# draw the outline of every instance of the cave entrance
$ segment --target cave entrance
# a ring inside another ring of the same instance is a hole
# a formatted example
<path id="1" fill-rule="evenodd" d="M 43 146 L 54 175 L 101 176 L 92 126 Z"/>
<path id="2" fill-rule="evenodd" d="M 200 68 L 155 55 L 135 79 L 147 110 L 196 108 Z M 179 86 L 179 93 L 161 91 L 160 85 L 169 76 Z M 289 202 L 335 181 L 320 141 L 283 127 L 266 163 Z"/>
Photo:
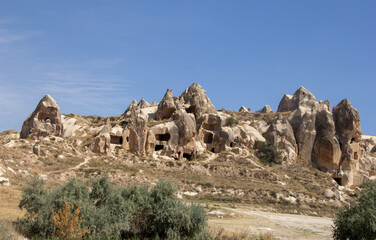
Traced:
<path id="1" fill-rule="evenodd" d="M 234 147 L 235 144 L 232 142 L 230 144 L 231 149 L 233 147 Z"/>
<path id="2" fill-rule="evenodd" d="M 211 148 L 211 152 L 214 153 L 215 153 L 215 148 Z"/>
<path id="3" fill-rule="evenodd" d="M 213 142 L 213 134 L 211 133 L 206 133 L 204 136 L 204 143 L 209 144 Z"/>
<path id="4" fill-rule="evenodd" d="M 340 185 L 342 186 L 342 178 L 340 177 L 334 177 L 333 179 Z"/>
<path id="5" fill-rule="evenodd" d="M 164 149 L 164 146 L 162 145 L 155 145 L 155 151 L 159 151 Z"/>
<path id="6" fill-rule="evenodd" d="M 354 159 L 357 160 L 358 160 L 358 152 L 354 152 Z"/>
<path id="7" fill-rule="evenodd" d="M 156 135 L 156 140 L 159 141 L 169 141 L 171 136 L 170 135 L 169 133 L 164 133 L 166 134 L 156 134 L 155 137 Z"/>
<path id="8" fill-rule="evenodd" d="M 193 105 L 191 106 L 187 108 L 186 107 L 186 112 L 189 113 L 193 113 L 194 114 L 195 113 L 196 105 Z"/>
<path id="9" fill-rule="evenodd" d="M 116 144 L 121 145 L 123 142 L 123 137 L 119 136 L 117 136 L 111 135 L 110 138 L 110 143 L 112 144 Z"/>
<path id="10" fill-rule="evenodd" d="M 190 161 L 192 158 L 192 154 L 187 153 L 183 153 L 183 158 L 185 158 Z"/>

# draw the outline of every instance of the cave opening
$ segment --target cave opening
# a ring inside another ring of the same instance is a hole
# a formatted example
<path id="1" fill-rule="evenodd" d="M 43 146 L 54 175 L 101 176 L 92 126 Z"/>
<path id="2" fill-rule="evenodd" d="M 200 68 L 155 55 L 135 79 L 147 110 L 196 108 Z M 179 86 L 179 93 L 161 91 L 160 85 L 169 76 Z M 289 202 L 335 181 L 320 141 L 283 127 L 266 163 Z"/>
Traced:
<path id="1" fill-rule="evenodd" d="M 156 135 L 156 140 L 159 141 L 169 141 L 171 137 L 172 136 L 168 133 L 164 133 L 166 134 L 156 134 L 155 137 Z"/>
<path id="2" fill-rule="evenodd" d="M 340 177 L 334 177 L 333 179 L 340 185 L 342 186 L 342 178 Z"/>
<path id="3" fill-rule="evenodd" d="M 187 108 L 186 107 L 186 112 L 189 113 L 193 113 L 194 114 L 195 113 L 196 105 L 193 105 L 191 106 Z"/>
<path id="4" fill-rule="evenodd" d="M 213 134 L 211 133 L 206 133 L 204 136 L 204 143 L 209 144 L 213 142 Z"/>
<path id="5" fill-rule="evenodd" d="M 192 154 L 187 153 L 183 153 L 183 158 L 185 158 L 190 161 L 192 158 Z"/>
<path id="6" fill-rule="evenodd" d="M 164 146 L 162 145 L 155 145 L 155 151 L 159 151 L 164 149 Z"/>
<path id="7" fill-rule="evenodd" d="M 123 142 L 123 137 L 119 136 L 117 136 L 111 135 L 110 138 L 110 143 L 112 144 L 116 144 L 121 145 Z"/>

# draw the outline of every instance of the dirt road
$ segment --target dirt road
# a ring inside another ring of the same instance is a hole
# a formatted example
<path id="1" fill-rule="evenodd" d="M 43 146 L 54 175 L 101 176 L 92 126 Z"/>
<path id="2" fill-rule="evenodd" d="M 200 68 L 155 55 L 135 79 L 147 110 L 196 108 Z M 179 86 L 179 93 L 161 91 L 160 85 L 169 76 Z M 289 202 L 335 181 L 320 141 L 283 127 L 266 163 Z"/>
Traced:
<path id="1" fill-rule="evenodd" d="M 247 229 L 256 234 L 261 231 L 265 232 L 268 231 L 272 232 L 278 239 L 331 239 L 331 232 L 333 223 L 333 219 L 324 217 L 318 217 L 299 215 L 268 212 L 238 208 L 234 209 L 228 208 L 224 208 L 226 214 L 224 218 L 209 218 L 209 226 L 216 227 L 223 226 L 227 232 L 241 232 Z"/>

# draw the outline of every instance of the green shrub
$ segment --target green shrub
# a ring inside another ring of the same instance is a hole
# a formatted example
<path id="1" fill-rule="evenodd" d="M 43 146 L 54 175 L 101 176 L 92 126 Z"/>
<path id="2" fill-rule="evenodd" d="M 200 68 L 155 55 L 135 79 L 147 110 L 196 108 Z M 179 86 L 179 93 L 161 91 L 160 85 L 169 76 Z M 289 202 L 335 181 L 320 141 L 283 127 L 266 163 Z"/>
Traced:
<path id="1" fill-rule="evenodd" d="M 363 188 L 362 195 L 360 198 L 358 203 L 353 203 L 348 207 L 342 208 L 338 213 L 334 221 L 333 234 L 333 238 L 337 240 L 356 239 L 376 239 L 376 183 L 367 183 Z"/>
<path id="2" fill-rule="evenodd" d="M 274 164 L 280 164 L 282 163 L 281 152 L 272 144 L 268 141 L 263 142 L 259 141 L 257 141 L 254 146 L 254 147 L 256 150 L 256 154 L 259 159 L 265 164 L 273 165 Z"/>
<path id="3" fill-rule="evenodd" d="M 80 229 L 87 229 L 89 239 L 104 239 L 108 238 L 115 239 L 122 238 L 128 239 L 132 238 L 169 239 L 207 239 L 206 227 L 207 219 L 204 209 L 198 205 L 193 204 L 185 205 L 177 198 L 176 189 L 170 182 L 160 181 L 150 189 L 146 186 L 137 185 L 126 188 L 118 188 L 110 182 L 107 176 L 86 182 L 76 179 L 71 179 L 63 186 L 54 190 L 46 189 L 44 181 L 33 177 L 23 192 L 23 196 L 19 205 L 21 209 L 25 209 L 27 213 L 25 217 L 19 221 L 19 227 L 26 236 L 32 238 L 38 237 L 43 238 L 49 238 L 58 231 L 52 223 L 53 213 L 61 209 L 67 209 L 65 204 L 69 202 L 72 216 L 77 209 L 80 205 L 79 213 Z"/>
<path id="4" fill-rule="evenodd" d="M 234 126 L 239 123 L 238 119 L 235 118 L 231 116 L 231 117 L 226 118 L 226 124 L 224 125 L 228 126 L 232 127 L 230 126 Z"/>

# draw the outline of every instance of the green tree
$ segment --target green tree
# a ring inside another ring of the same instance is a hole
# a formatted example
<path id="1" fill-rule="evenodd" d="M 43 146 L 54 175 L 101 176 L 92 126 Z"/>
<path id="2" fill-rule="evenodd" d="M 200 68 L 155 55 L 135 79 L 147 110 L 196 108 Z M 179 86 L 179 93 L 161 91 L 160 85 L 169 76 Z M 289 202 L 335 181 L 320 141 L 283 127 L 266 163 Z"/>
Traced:
<path id="1" fill-rule="evenodd" d="M 282 163 L 281 154 L 277 147 L 276 147 L 268 141 L 260 142 L 262 141 L 257 141 L 254 146 L 254 147 L 257 151 L 256 152 L 257 157 L 265 164 L 273 165 L 274 164 L 278 164 Z"/>
<path id="2" fill-rule="evenodd" d="M 364 239 L 365 240 L 372 239 L 376 239 L 376 183 L 368 183 L 363 187 L 362 194 L 360 198 L 358 203 L 354 202 L 349 205 L 351 206 L 343 208 L 339 211 L 334 221 L 333 236 L 334 239 L 339 240 L 353 239 L 358 240 Z"/>

